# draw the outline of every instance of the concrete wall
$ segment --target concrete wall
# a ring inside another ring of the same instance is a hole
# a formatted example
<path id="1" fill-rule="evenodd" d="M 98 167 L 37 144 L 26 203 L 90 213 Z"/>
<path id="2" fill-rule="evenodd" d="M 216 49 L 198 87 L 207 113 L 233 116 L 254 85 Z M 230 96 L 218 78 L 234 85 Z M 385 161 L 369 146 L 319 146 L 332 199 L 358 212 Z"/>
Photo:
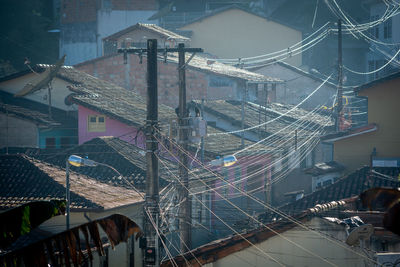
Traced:
<path id="1" fill-rule="evenodd" d="M 279 266 L 277 263 L 272 261 L 270 256 L 285 266 L 326 266 L 330 263 L 337 266 L 365 266 L 363 254 L 359 250 L 346 245 L 344 242 L 339 244 L 335 242 L 330 241 L 322 235 L 314 234 L 300 227 L 296 227 L 283 233 L 282 236 L 290 240 L 290 242 L 279 236 L 274 236 L 256 245 L 231 254 L 214 262 L 204 265 L 208 267 L 265 266 Z M 306 223 L 310 227 L 332 235 L 343 241 L 346 235 L 343 227 L 324 222 L 320 218 L 314 217 L 311 221 Z M 318 257 L 325 258 L 328 262 L 324 261 Z"/>
<path id="2" fill-rule="evenodd" d="M 146 20 L 157 11 L 157 3 L 153 0 L 144 1 L 136 0 L 132 1 L 114 0 L 103 0 L 71 1 L 63 0 L 61 6 L 61 22 L 60 45 L 60 56 L 67 54 L 65 65 L 73 65 L 102 55 L 102 39 L 112 34 L 135 24 L 139 22 L 144 23 L 153 23 Z"/>
<path id="3" fill-rule="evenodd" d="M 399 120 L 396 114 L 400 114 L 400 106 L 397 101 L 400 97 L 400 92 L 398 89 L 400 85 L 400 77 L 388 82 L 382 83 L 367 89 L 362 90 L 359 94 L 361 96 L 368 96 L 368 123 L 375 123 L 379 126 L 377 131 L 360 135 L 337 141 L 334 144 L 334 160 L 342 163 L 351 170 L 370 164 L 370 156 L 375 146 L 378 157 L 400 157 L 400 144 L 399 140 L 400 132 Z"/>
<path id="4" fill-rule="evenodd" d="M 114 55 L 106 56 L 74 66 L 79 70 L 85 72 L 103 80 L 109 81 L 121 86 L 129 90 L 134 90 L 144 97 L 146 97 L 147 83 L 146 77 L 147 69 L 147 61 L 145 56 L 141 65 L 139 61 L 138 55 L 128 55 L 127 65 L 123 63 L 123 58 L 122 54 L 116 54 Z M 196 99 L 214 100 L 221 99 L 237 99 L 242 95 L 238 92 L 244 89 L 244 83 L 242 84 L 236 79 L 200 71 L 189 67 L 186 71 L 186 78 L 187 100 Z M 179 89 L 177 64 L 160 61 L 158 61 L 158 102 L 175 108 L 178 106 L 178 102 Z M 230 86 L 224 86 L 218 87 L 210 85 L 210 79 L 228 79 Z"/>
<path id="5" fill-rule="evenodd" d="M 38 127 L 34 123 L 24 120 L 15 117 L 11 115 L 7 116 L 6 114 L 0 113 L 0 148 L 5 147 L 38 147 L 39 143 L 39 133 Z"/>
<path id="6" fill-rule="evenodd" d="M 284 80 L 285 84 L 278 84 L 276 90 L 276 102 L 296 105 L 302 101 L 323 83 L 319 81 L 285 67 L 278 64 L 272 64 L 256 70 L 254 72 L 272 77 L 276 77 Z M 332 106 L 333 101 L 332 97 L 336 94 L 336 88 L 330 85 L 325 84 L 311 97 L 299 107 L 304 109 L 311 110 L 320 105 Z"/>
<path id="7" fill-rule="evenodd" d="M 298 31 L 283 25 L 243 11 L 238 9 L 231 9 L 182 27 L 181 30 L 189 30 L 193 32 L 191 39 L 191 47 L 202 47 L 205 52 L 218 56 L 220 58 L 240 58 L 256 56 L 281 50 L 290 46 L 302 40 L 302 34 Z M 288 59 L 287 62 L 297 66 L 301 66 L 301 54 Z"/>

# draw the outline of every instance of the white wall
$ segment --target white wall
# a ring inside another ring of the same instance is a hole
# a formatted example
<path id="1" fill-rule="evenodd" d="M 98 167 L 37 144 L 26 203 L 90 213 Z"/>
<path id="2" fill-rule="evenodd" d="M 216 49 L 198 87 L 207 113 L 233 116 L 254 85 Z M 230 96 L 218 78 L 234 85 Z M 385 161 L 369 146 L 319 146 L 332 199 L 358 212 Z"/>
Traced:
<path id="1" fill-rule="evenodd" d="M 72 93 L 67 87 L 67 86 L 72 84 L 58 78 L 54 78 L 52 82 L 52 86 L 51 97 L 52 107 L 56 107 L 65 111 L 76 111 L 77 107 L 74 105 L 65 105 L 64 101 L 67 96 Z M 0 90 L 13 94 L 19 92 L 27 84 L 37 80 L 38 79 L 37 74 L 31 73 L 15 79 L 5 81 L 0 83 Z M 48 105 L 48 91 L 47 87 L 27 95 L 23 97 L 25 98 L 42 104 Z"/>

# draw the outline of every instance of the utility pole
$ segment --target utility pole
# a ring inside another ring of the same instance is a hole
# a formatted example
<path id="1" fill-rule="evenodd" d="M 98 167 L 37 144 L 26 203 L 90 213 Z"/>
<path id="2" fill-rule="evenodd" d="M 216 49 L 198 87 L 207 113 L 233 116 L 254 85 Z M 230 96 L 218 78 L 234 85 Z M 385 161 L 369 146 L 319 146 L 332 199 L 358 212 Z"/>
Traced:
<path id="1" fill-rule="evenodd" d="M 183 150 L 180 150 L 179 155 L 180 162 L 179 169 L 179 176 L 183 185 L 180 187 L 181 205 L 179 211 L 179 226 L 181 242 L 180 251 L 183 253 L 191 249 L 191 203 L 188 191 L 189 184 L 188 175 L 188 158 L 185 153 L 188 147 L 188 115 L 186 107 L 186 91 L 185 68 L 185 57 L 184 44 L 181 42 L 178 46 L 179 60 L 178 66 L 179 72 L 179 116 L 178 120 L 179 124 L 179 143 Z"/>
<path id="2" fill-rule="evenodd" d="M 144 256 L 145 266 L 159 266 L 159 249 L 157 232 L 159 216 L 159 190 L 158 167 L 158 160 L 155 153 L 158 148 L 158 143 L 155 137 L 155 130 L 158 125 L 158 106 L 157 83 L 157 39 L 149 39 L 147 43 L 147 113 L 145 130 L 146 140 L 146 161 L 147 163 L 146 178 L 145 214 L 145 222 L 144 226 L 146 242 L 146 246 Z"/>
<path id="3" fill-rule="evenodd" d="M 342 34 L 341 19 L 339 19 L 338 22 L 338 78 L 337 99 L 337 104 L 336 129 L 338 133 L 340 131 L 340 127 L 342 116 L 343 116 L 342 111 L 343 104 L 342 103 L 343 89 L 342 87 L 343 77 L 342 52 Z"/>
<path id="4" fill-rule="evenodd" d="M 154 135 L 155 129 L 158 125 L 157 67 L 157 53 L 179 52 L 179 65 L 178 69 L 179 73 L 179 140 L 186 152 L 187 148 L 187 119 L 188 115 L 186 111 L 185 67 L 193 57 L 196 52 L 203 52 L 202 48 L 184 48 L 184 44 L 179 44 L 178 48 L 157 48 L 157 39 L 149 39 L 147 42 L 147 49 L 131 48 L 126 48 L 118 49 L 118 52 L 124 54 L 124 62 L 127 62 L 127 53 L 141 54 L 147 52 L 147 82 L 148 86 L 147 97 L 146 141 L 146 159 L 147 163 L 146 184 L 145 215 L 149 212 L 152 220 L 145 216 L 144 228 L 146 240 L 144 258 L 145 266 L 159 266 L 159 250 L 156 226 L 158 229 L 159 211 L 159 192 L 158 169 L 158 161 L 155 153 L 158 148 L 157 140 Z M 181 248 L 182 253 L 187 251 L 186 246 L 190 249 L 191 243 L 191 220 L 191 205 L 188 195 L 188 160 L 186 155 L 181 152 L 180 157 L 181 162 L 179 172 L 181 180 L 184 186 L 181 187 L 181 199 L 184 200 L 180 210 L 185 212 L 180 214 L 180 220 L 179 225 L 182 239 Z M 193 53 L 189 60 L 185 64 L 185 52 L 189 52 Z M 156 224 L 154 228 L 152 221 Z"/>
<path id="5" fill-rule="evenodd" d="M 188 62 L 185 62 L 185 52 L 202 52 L 203 50 L 199 48 L 185 48 L 183 43 L 178 44 L 178 54 L 179 60 L 178 64 L 179 74 L 179 112 L 178 116 L 179 128 L 178 143 L 183 147 L 179 154 L 180 163 L 179 168 L 179 174 L 181 182 L 180 191 L 181 206 L 179 212 L 179 225 L 181 244 L 180 246 L 181 254 L 191 249 L 191 217 L 192 211 L 191 202 L 188 189 L 189 188 L 188 169 L 188 158 L 186 153 L 188 146 L 188 114 L 186 106 L 186 87 L 185 68 Z"/>

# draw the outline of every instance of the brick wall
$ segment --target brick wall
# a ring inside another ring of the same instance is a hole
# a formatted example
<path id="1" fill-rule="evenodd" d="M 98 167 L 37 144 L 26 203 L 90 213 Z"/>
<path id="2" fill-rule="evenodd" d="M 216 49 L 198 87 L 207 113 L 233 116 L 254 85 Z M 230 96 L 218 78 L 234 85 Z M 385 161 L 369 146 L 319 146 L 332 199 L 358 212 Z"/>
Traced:
<path id="1" fill-rule="evenodd" d="M 62 0 L 61 6 L 61 10 L 60 14 L 62 23 L 76 23 L 81 22 L 96 21 L 97 15 L 97 10 L 105 6 L 113 10 L 135 10 L 139 11 L 152 10 L 158 10 L 157 0 L 129 0 L 131 1 L 123 0 Z"/>
<path id="2" fill-rule="evenodd" d="M 129 0 L 131 1 L 123 0 L 112 0 L 112 9 L 115 10 L 155 10 L 158 8 L 157 1 L 155 0 Z"/>
<path id="3" fill-rule="evenodd" d="M 97 0 L 63 0 L 61 4 L 61 10 L 60 14 L 61 16 L 61 23 L 74 23 L 83 22 L 96 21 L 97 3 L 96 5 Z"/>
<path id="4" fill-rule="evenodd" d="M 139 57 L 136 55 L 128 55 L 128 64 L 123 64 L 123 58 L 122 54 L 115 54 L 84 62 L 75 66 L 79 70 L 83 71 L 96 77 L 116 84 L 127 89 L 136 91 L 144 97 L 146 96 L 147 84 L 146 80 L 147 66 L 146 56 L 142 58 L 142 64 L 139 63 Z M 191 68 L 187 68 L 186 75 L 187 100 L 196 99 L 198 100 L 204 98 L 205 100 L 220 99 L 235 99 L 235 87 L 237 87 L 237 81 L 233 78 L 230 87 L 217 87 L 209 86 L 209 77 L 216 75 L 201 71 Z M 158 63 L 158 97 L 159 103 L 165 104 L 173 107 L 177 107 L 179 102 L 178 98 L 179 90 L 177 63 L 164 63 L 161 59 Z"/>

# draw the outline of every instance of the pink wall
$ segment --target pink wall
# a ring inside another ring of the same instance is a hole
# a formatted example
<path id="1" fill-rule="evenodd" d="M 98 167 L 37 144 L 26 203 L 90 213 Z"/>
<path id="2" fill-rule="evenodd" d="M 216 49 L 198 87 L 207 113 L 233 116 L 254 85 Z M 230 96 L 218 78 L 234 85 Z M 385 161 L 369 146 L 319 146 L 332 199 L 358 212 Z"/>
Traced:
<path id="1" fill-rule="evenodd" d="M 79 135 L 79 144 L 86 142 L 94 138 L 102 136 L 112 136 L 117 137 L 132 144 L 135 144 L 135 138 L 137 131 L 136 127 L 128 126 L 118 121 L 110 118 L 106 116 L 106 132 L 88 132 L 87 129 L 88 122 L 87 121 L 89 115 L 103 115 L 103 114 L 96 112 L 79 105 L 78 109 L 79 117 L 78 121 Z M 140 131 L 137 140 L 137 146 L 143 148 L 144 146 L 144 135 Z"/>
<path id="2" fill-rule="evenodd" d="M 257 180 L 254 175 L 250 179 L 250 184 L 254 182 L 260 186 L 265 187 L 265 180 L 271 180 L 271 169 L 269 168 L 270 162 L 270 157 L 268 154 L 258 155 L 239 157 L 237 163 L 232 166 L 221 169 L 217 172 L 219 172 L 223 178 L 227 170 L 228 172 L 229 183 L 234 183 L 236 180 L 236 173 L 239 168 L 240 170 L 240 179 L 244 180 L 235 185 L 243 190 L 249 190 L 247 182 L 243 177 L 245 177 L 254 171 L 253 167 L 258 166 L 257 170 L 262 170 L 258 176 Z M 228 186 L 227 190 L 223 188 L 217 190 L 218 194 L 214 192 L 214 199 L 222 199 L 220 194 L 226 197 L 231 197 L 240 193 L 232 186 Z M 215 183 L 215 187 L 219 187 L 222 185 L 228 183 L 218 179 Z M 257 190 L 257 192 L 264 191 L 264 188 L 261 190 Z"/>

